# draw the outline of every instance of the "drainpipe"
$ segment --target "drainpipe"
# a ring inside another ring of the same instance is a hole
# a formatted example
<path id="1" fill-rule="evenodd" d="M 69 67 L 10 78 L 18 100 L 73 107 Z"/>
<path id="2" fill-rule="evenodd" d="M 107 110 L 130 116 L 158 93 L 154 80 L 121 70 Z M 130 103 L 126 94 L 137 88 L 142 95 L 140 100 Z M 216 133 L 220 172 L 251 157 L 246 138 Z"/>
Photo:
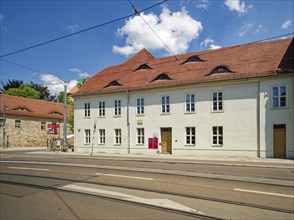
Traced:
<path id="1" fill-rule="evenodd" d="M 258 89 L 257 104 L 257 157 L 261 158 L 260 157 L 260 79 L 258 82 Z"/>
<path id="2" fill-rule="evenodd" d="M 129 92 L 130 91 L 126 90 L 127 98 L 127 121 L 128 137 L 128 154 L 130 154 L 130 129 L 129 114 L 129 109 L 130 101 Z"/>

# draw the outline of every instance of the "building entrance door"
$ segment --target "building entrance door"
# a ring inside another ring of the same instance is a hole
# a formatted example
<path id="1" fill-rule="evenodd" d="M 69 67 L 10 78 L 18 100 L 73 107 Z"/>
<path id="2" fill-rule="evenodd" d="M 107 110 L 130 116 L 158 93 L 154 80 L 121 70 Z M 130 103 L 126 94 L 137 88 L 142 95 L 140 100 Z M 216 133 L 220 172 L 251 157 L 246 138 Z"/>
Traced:
<path id="1" fill-rule="evenodd" d="M 273 129 L 274 136 L 273 134 L 274 152 L 274 158 L 286 158 L 286 125 L 284 124 L 277 124 L 273 126 L 274 131 Z"/>
<path id="2" fill-rule="evenodd" d="M 161 151 L 162 153 L 166 153 L 171 154 L 172 152 L 172 128 L 161 128 Z"/>

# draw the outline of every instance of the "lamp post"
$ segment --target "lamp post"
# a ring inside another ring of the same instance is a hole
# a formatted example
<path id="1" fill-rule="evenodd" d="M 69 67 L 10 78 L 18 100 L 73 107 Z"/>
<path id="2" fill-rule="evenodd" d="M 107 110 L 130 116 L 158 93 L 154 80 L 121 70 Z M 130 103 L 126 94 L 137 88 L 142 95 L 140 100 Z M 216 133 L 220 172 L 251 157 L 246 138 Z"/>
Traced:
<path id="1" fill-rule="evenodd" d="M 3 112 L 3 148 L 5 148 L 5 138 L 6 134 L 5 130 L 6 120 L 6 112 L 8 109 L 8 104 L 7 106 L 5 101 L 4 99 Z"/>
<path id="2" fill-rule="evenodd" d="M 63 129 L 64 127 L 63 135 L 64 133 L 64 138 L 63 151 L 66 152 L 67 146 L 67 141 L 66 143 L 67 139 L 66 137 L 67 135 L 67 88 L 66 81 L 64 81 L 64 124 Z"/>

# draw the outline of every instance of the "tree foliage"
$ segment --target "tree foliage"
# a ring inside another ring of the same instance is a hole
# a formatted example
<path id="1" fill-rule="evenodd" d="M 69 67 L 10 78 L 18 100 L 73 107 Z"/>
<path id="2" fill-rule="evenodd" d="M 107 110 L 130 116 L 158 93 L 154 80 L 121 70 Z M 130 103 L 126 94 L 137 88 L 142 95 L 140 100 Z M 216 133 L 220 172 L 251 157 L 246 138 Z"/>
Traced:
<path id="1" fill-rule="evenodd" d="M 82 87 L 89 78 L 83 78 L 81 81 L 77 82 L 77 87 L 80 88 Z"/>
<path id="2" fill-rule="evenodd" d="M 51 95 L 49 90 L 47 86 L 40 84 L 35 83 L 31 81 L 30 83 L 35 90 L 39 91 L 41 95 L 40 98 L 41 99 L 47 100 L 50 101 L 54 101 L 56 100 L 56 96 L 55 95 Z"/>
<path id="3" fill-rule="evenodd" d="M 41 95 L 41 93 L 32 88 L 32 86 L 27 84 L 23 84 L 18 87 L 20 88 L 10 88 L 4 91 L 3 93 L 8 95 L 19 96 L 29 98 L 36 99 L 40 99 Z"/>
<path id="4" fill-rule="evenodd" d="M 2 94 L 5 90 L 7 90 L 13 88 L 19 88 L 23 83 L 23 81 L 21 80 L 8 80 L 8 81 L 4 83 L 4 82 L 1 81 L 2 87 L 0 90 Z"/>

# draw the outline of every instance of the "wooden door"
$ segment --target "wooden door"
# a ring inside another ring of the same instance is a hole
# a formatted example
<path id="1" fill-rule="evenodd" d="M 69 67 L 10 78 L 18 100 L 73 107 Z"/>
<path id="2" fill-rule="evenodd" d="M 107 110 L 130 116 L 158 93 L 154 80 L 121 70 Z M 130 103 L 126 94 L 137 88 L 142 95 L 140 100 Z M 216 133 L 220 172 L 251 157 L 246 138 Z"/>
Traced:
<path id="1" fill-rule="evenodd" d="M 161 128 L 161 152 L 163 153 L 167 153 L 171 154 L 172 152 L 172 129 L 170 128 Z"/>
<path id="2" fill-rule="evenodd" d="M 283 125 L 274 125 L 274 133 L 273 137 L 274 149 L 274 158 L 286 158 L 286 128 L 285 124 L 281 124 Z"/>

